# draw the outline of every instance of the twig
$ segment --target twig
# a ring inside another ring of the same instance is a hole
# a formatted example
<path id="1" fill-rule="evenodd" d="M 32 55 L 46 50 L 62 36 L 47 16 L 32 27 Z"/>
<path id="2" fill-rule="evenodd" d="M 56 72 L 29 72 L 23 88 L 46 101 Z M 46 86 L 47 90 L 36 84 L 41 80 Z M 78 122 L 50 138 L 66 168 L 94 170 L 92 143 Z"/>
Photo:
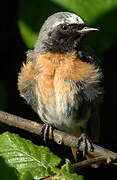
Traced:
<path id="1" fill-rule="evenodd" d="M 94 167 L 98 167 L 98 165 L 96 165 L 102 163 L 106 161 L 104 156 L 99 156 L 101 157 L 97 157 L 90 159 L 84 160 L 80 162 L 75 163 L 74 165 L 75 169 L 79 169 L 84 167 L 94 165 L 95 163 L 96 166 Z"/>
<path id="2" fill-rule="evenodd" d="M 3 123 L 8 124 L 8 125 L 17 127 L 21 129 L 23 129 L 29 132 L 34 133 L 38 135 L 43 136 L 42 130 L 43 128 L 43 124 L 40 124 L 36 122 L 34 122 L 30 120 L 25 119 L 15 115 L 10 114 L 6 112 L 0 111 L 0 121 Z M 85 163 L 83 162 L 86 166 L 87 163 L 87 165 L 95 163 L 95 161 L 98 162 L 102 161 L 107 163 L 107 164 L 111 163 L 115 165 L 117 165 L 117 153 L 113 152 L 109 150 L 96 145 L 97 144 L 93 144 L 94 148 L 94 152 L 88 151 L 88 155 L 94 158 L 95 159 L 86 160 Z M 71 147 L 77 148 L 77 146 L 78 138 L 75 137 L 58 130 L 54 129 L 53 132 L 53 140 L 58 144 L 63 144 L 68 146 Z M 83 145 L 82 143 L 79 149 L 81 152 L 83 149 Z M 74 166 L 78 166 L 81 164 L 77 164 Z M 83 164 L 82 166 L 84 166 Z M 100 159 L 101 158 L 103 159 Z"/>

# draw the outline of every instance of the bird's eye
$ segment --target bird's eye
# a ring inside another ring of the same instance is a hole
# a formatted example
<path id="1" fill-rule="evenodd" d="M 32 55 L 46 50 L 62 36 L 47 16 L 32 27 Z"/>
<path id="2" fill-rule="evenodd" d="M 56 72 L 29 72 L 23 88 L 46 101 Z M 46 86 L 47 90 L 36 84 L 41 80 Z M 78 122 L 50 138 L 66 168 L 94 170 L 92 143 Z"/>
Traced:
<path id="1" fill-rule="evenodd" d="M 63 30 L 67 30 L 68 26 L 66 25 L 62 25 L 61 28 Z"/>

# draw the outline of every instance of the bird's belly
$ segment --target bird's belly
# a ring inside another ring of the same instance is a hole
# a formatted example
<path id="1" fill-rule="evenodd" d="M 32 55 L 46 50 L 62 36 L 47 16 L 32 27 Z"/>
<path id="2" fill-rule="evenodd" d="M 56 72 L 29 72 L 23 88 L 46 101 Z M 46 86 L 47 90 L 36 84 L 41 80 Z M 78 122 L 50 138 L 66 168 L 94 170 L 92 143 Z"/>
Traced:
<path id="1" fill-rule="evenodd" d="M 74 84 L 69 83 L 69 81 L 64 81 L 60 79 L 55 78 L 54 85 L 52 79 L 48 81 L 47 82 L 45 78 L 40 77 L 41 79 L 41 83 L 37 83 L 36 94 L 38 98 L 38 108 L 37 112 L 39 115 L 42 121 L 47 124 L 50 124 L 58 129 L 62 130 L 70 134 L 79 136 L 79 130 L 81 126 L 84 130 L 85 128 L 88 120 L 89 108 L 89 104 L 85 101 L 79 96 L 77 86 Z"/>
<path id="2" fill-rule="evenodd" d="M 50 99 L 47 95 L 46 99 L 46 103 L 41 103 L 45 101 L 43 101 L 41 100 L 42 96 L 39 97 L 38 106 L 38 113 L 40 117 L 44 123 L 50 124 L 58 129 L 75 136 L 79 136 L 81 134 L 80 127 L 85 131 L 87 124 L 88 118 L 89 120 L 90 111 L 89 104 L 83 101 L 79 103 L 79 99 L 74 96 L 70 96 L 69 95 L 70 99 L 66 98 L 65 93 L 63 97 L 61 92 L 61 96 L 58 96 L 55 98 Z M 56 96 L 51 96 L 54 97 Z"/>
<path id="3" fill-rule="evenodd" d="M 65 132 L 75 136 L 80 136 L 81 132 L 81 129 L 83 129 L 83 132 L 86 132 L 87 125 L 90 115 L 90 109 L 87 110 L 89 111 L 86 111 L 84 115 L 80 117 L 79 115 L 81 114 L 77 111 L 77 112 L 74 112 L 74 114 L 76 113 L 76 115 L 66 117 L 64 116 L 61 117 L 61 115 L 57 121 L 56 120 L 55 127 Z"/>
<path id="4" fill-rule="evenodd" d="M 60 103 L 59 110 L 57 104 L 56 105 L 55 101 L 51 101 L 51 103 L 42 104 L 39 100 L 38 113 L 43 122 L 47 124 L 50 124 L 58 129 L 75 136 L 79 136 L 81 133 L 80 127 L 81 128 L 85 131 L 90 114 L 90 110 L 89 106 L 85 103 L 85 104 L 80 105 L 78 109 L 75 107 L 71 105 L 62 104 L 63 102 L 63 100 L 61 104 Z"/>

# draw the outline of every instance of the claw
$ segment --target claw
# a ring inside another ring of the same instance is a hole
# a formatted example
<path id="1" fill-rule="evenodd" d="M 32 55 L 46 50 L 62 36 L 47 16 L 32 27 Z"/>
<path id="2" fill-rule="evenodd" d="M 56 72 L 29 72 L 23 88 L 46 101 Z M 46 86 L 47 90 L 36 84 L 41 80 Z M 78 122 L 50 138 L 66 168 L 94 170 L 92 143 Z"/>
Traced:
<path id="1" fill-rule="evenodd" d="M 94 150 L 94 148 L 92 143 L 88 137 L 87 137 L 83 132 L 79 138 L 77 146 L 78 144 L 78 149 L 80 146 L 82 142 L 83 146 L 83 156 L 84 158 L 88 151 L 89 151 L 93 152 Z"/>
<path id="2" fill-rule="evenodd" d="M 46 140 L 47 138 L 52 139 L 53 137 L 53 130 L 52 126 L 48 124 L 44 124 L 42 130 L 43 135 L 44 137 L 44 141 L 46 145 Z"/>

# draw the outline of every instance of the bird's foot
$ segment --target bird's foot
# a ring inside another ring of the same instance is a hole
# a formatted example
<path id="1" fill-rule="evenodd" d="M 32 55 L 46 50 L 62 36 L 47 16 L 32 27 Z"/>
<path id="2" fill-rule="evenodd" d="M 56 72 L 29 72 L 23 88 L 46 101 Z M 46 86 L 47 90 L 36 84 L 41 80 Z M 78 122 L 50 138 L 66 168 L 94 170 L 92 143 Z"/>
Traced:
<path id="1" fill-rule="evenodd" d="M 53 127 L 52 126 L 48 124 L 44 124 L 42 130 L 42 132 L 44 137 L 44 141 L 46 144 L 46 140 L 47 138 L 52 139 L 53 137 Z"/>
<path id="2" fill-rule="evenodd" d="M 84 158 L 88 151 L 89 151 L 93 152 L 94 150 L 93 144 L 90 139 L 85 135 L 87 134 L 82 133 L 78 140 L 77 148 L 79 149 L 80 146 L 83 145 L 83 151 L 82 149 L 83 153 L 83 156 Z"/>

